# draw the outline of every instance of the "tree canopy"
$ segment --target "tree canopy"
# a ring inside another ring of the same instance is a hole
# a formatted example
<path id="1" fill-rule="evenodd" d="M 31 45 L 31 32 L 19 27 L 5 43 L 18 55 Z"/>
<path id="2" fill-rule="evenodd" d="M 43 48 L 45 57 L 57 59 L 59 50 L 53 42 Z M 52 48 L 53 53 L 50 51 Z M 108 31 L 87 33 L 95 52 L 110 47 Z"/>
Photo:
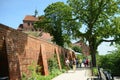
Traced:
<path id="1" fill-rule="evenodd" d="M 115 17 L 117 17 L 118 14 L 119 16 L 120 9 L 119 7 L 120 1 L 116 0 L 68 0 L 68 3 L 70 7 L 71 7 L 73 12 L 72 12 L 75 19 L 81 23 L 82 25 L 79 30 L 76 34 L 77 37 L 82 39 L 86 42 L 87 42 L 90 48 L 90 53 L 92 57 L 92 62 L 93 66 L 96 66 L 96 56 L 95 56 L 98 46 L 103 42 L 112 42 L 119 41 L 120 39 L 120 27 L 118 22 L 119 20 L 120 19 Z M 82 29 L 84 26 L 85 30 L 83 33 L 80 29 Z M 111 39 L 113 40 L 108 40 Z"/>
<path id="2" fill-rule="evenodd" d="M 76 22 L 74 21 L 70 21 L 67 19 L 72 19 L 72 12 L 71 7 L 70 7 L 62 2 L 57 2 L 55 3 L 54 3 L 48 6 L 44 11 L 45 12 L 44 19 L 38 22 L 37 21 L 37 26 L 40 27 L 42 27 L 45 31 L 50 33 L 53 37 L 53 42 L 54 42 L 59 45 L 62 46 L 64 46 L 64 43 L 70 43 L 70 40 L 72 31 L 74 31 L 74 28 L 78 28 L 73 26 L 75 25 L 77 26 Z"/>
<path id="3" fill-rule="evenodd" d="M 78 38 L 81 40 L 82 40 L 88 44 L 90 49 L 90 53 L 92 58 L 92 62 L 93 66 L 96 66 L 96 54 L 98 46 L 103 42 L 119 42 L 120 38 L 120 26 L 119 22 L 120 18 L 118 17 L 120 13 L 120 1 L 118 0 L 68 0 L 66 5 L 62 2 L 57 2 L 50 5 L 45 9 L 45 19 L 47 20 L 42 22 L 48 23 L 44 27 L 46 30 L 48 32 L 55 37 L 53 39 L 58 45 L 63 45 L 65 40 L 69 42 L 70 38 L 71 39 L 70 37 Z M 40 26 L 39 24 L 38 26 Z M 71 35 L 73 36 L 70 36 Z M 60 44 L 59 43 L 60 41 Z"/>
<path id="4" fill-rule="evenodd" d="M 72 48 L 75 52 L 82 53 L 81 47 L 79 46 L 73 46 Z"/>
<path id="5" fill-rule="evenodd" d="M 115 76 L 120 76 L 120 70 L 119 72 L 120 68 L 120 64 L 119 66 L 120 58 L 120 45 L 117 44 L 117 49 L 113 51 L 108 54 L 104 55 L 97 55 L 97 65 L 101 67 L 110 71 L 111 71 L 111 73 Z M 104 63 L 104 64 L 103 65 L 103 63 Z"/>

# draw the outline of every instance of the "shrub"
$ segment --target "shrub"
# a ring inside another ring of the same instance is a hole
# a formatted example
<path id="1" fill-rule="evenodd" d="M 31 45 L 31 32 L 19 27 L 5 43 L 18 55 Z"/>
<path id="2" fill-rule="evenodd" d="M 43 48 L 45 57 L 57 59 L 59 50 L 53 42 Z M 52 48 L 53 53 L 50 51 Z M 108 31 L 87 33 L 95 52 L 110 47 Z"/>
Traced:
<path id="1" fill-rule="evenodd" d="M 118 49 L 114 51 L 109 54 L 104 55 L 100 56 L 97 56 L 97 62 L 98 66 L 99 66 L 106 70 L 110 72 L 114 75 L 116 76 L 120 76 L 120 70 L 119 72 L 120 68 L 120 64 L 119 66 L 120 62 L 120 49 L 118 46 Z"/>
<path id="2" fill-rule="evenodd" d="M 37 70 L 40 71 L 38 70 L 42 68 L 39 66 L 35 66 L 35 64 L 34 63 L 27 68 L 30 70 L 31 75 L 29 76 L 28 76 L 24 73 L 23 72 L 22 79 L 23 80 L 50 80 L 56 76 L 66 71 L 64 70 L 66 69 L 59 70 L 57 59 L 55 54 L 53 57 L 48 60 L 48 66 L 49 72 L 50 72 L 48 76 L 44 76 L 37 72 Z"/>
<path id="3" fill-rule="evenodd" d="M 27 68 L 30 70 L 31 75 L 29 75 L 29 76 L 24 73 L 22 75 L 22 80 L 50 80 L 56 76 L 62 73 L 60 70 L 53 68 L 49 75 L 48 76 L 44 76 L 37 72 L 36 73 L 36 69 L 40 69 L 40 66 L 36 66 L 32 64 L 32 65 Z"/>
<path id="4" fill-rule="evenodd" d="M 81 53 L 82 51 L 81 47 L 77 46 L 73 46 L 72 49 L 76 52 L 77 52 Z"/>
<path id="5" fill-rule="evenodd" d="M 48 66 L 49 64 L 48 68 L 50 73 L 50 76 L 51 74 L 53 78 L 54 77 L 62 73 L 62 71 L 60 71 L 57 60 L 56 56 L 57 57 L 56 53 L 53 57 L 48 60 Z"/>
<path id="6" fill-rule="evenodd" d="M 95 67 L 92 68 L 93 74 L 93 75 L 98 76 L 98 69 Z"/>

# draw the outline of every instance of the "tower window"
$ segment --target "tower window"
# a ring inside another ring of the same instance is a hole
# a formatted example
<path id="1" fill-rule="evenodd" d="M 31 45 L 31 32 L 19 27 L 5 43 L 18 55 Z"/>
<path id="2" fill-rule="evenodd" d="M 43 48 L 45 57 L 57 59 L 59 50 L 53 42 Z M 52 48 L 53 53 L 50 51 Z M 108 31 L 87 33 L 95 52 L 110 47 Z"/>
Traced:
<path id="1" fill-rule="evenodd" d="M 32 26 L 34 26 L 34 23 L 32 23 Z"/>
<path id="2" fill-rule="evenodd" d="M 28 26 L 30 26 L 30 23 L 28 21 Z"/>

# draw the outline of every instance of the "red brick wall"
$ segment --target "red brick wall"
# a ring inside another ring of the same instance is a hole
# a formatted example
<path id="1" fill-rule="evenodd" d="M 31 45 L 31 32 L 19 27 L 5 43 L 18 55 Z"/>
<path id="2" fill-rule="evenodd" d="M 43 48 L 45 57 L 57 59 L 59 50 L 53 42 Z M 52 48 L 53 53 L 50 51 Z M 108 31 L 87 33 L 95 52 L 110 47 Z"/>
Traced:
<path id="1" fill-rule="evenodd" d="M 33 61 L 35 66 L 36 64 L 37 66 L 37 64 L 41 66 L 42 68 L 42 74 L 47 75 L 49 74 L 48 69 L 48 67 L 47 60 L 52 57 L 55 53 L 57 54 L 57 58 L 59 66 L 59 67 L 61 70 L 60 55 L 63 54 L 65 58 L 65 54 L 67 55 L 69 54 L 69 50 L 64 49 L 58 46 L 51 43 L 47 42 L 43 40 L 41 40 L 31 36 L 29 36 L 26 34 L 21 32 L 8 27 L 4 25 L 0 24 L 0 43 L 1 41 L 0 46 L 1 52 L 0 54 L 4 52 L 5 55 L 5 52 L 3 51 L 6 51 L 6 62 L 8 65 L 9 73 L 8 77 L 9 75 L 10 80 L 19 80 L 21 79 L 21 75 L 24 73 L 28 74 L 30 73 L 28 69 L 28 66 L 32 65 Z M 3 49 L 1 47 L 2 43 L 3 45 L 3 41 L 4 39 L 5 47 L 7 49 Z M 8 64 L 7 62 L 8 60 Z"/>
<path id="2" fill-rule="evenodd" d="M 5 41 L 2 33 L 3 33 L 1 29 L 0 30 L 0 76 L 2 77 L 9 76 L 8 65 L 8 60 L 7 56 L 6 47 Z"/>

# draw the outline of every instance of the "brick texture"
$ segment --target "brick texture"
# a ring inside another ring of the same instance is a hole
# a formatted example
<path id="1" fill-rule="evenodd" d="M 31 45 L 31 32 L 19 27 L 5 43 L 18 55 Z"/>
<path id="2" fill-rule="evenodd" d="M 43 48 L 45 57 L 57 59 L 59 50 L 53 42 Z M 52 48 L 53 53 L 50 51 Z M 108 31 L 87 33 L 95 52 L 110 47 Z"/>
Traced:
<path id="1" fill-rule="evenodd" d="M 58 64 L 60 69 L 62 69 L 60 61 L 60 55 L 63 55 L 63 58 L 68 56 L 72 57 L 73 56 L 71 52 L 68 50 L 51 43 L 44 41 L 44 40 L 33 37 L 21 32 L 22 31 L 18 31 L 7 26 L 2 24 L 0 24 L 0 76 L 8 76 L 10 80 L 21 80 L 21 77 L 23 73 L 28 74 L 29 76 L 30 72 L 28 69 L 28 65 L 29 67 L 33 62 L 35 66 L 38 65 L 42 67 L 42 68 L 40 72 L 44 75 L 49 75 L 48 68 L 47 60 L 53 56 L 55 54 L 57 54 L 57 58 Z"/>

